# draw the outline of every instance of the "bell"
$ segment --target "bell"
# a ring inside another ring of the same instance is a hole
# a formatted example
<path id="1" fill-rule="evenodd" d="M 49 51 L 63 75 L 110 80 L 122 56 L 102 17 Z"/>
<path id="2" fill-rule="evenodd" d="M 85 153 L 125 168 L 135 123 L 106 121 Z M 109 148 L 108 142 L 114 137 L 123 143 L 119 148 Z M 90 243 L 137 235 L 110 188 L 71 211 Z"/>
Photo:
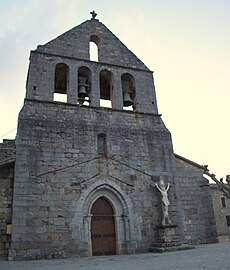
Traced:
<path id="1" fill-rule="evenodd" d="M 78 96 L 79 98 L 83 98 L 88 97 L 88 92 L 87 94 L 86 87 L 81 85 L 79 87 Z"/>
<path id="2" fill-rule="evenodd" d="M 83 98 L 84 99 L 86 97 L 88 97 L 88 94 L 86 90 L 86 86 L 87 86 L 86 82 L 87 78 L 85 77 L 80 77 L 79 75 L 79 85 L 78 96 L 79 98 Z"/>
<path id="3" fill-rule="evenodd" d="M 128 107 L 132 105 L 133 105 L 133 101 L 130 96 L 130 93 L 126 92 L 124 92 L 123 95 L 123 105 L 124 107 Z"/>

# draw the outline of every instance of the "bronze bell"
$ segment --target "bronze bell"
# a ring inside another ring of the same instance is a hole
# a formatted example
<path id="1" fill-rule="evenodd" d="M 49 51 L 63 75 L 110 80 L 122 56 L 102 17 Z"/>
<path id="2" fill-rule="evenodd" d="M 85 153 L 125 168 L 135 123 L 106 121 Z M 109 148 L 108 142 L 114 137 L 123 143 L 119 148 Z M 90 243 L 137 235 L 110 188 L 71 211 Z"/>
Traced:
<path id="1" fill-rule="evenodd" d="M 80 98 L 84 98 L 88 96 L 86 89 L 86 87 L 84 86 L 79 86 L 78 97 Z"/>
<path id="2" fill-rule="evenodd" d="M 129 92 L 124 92 L 123 95 L 123 105 L 124 107 L 128 107 L 132 105 L 133 105 L 133 100 L 132 100 Z"/>
<path id="3" fill-rule="evenodd" d="M 80 77 L 79 75 L 79 84 L 78 97 L 84 99 L 84 98 L 89 96 L 88 95 L 86 88 L 88 85 L 86 83 L 87 78 L 85 77 Z"/>

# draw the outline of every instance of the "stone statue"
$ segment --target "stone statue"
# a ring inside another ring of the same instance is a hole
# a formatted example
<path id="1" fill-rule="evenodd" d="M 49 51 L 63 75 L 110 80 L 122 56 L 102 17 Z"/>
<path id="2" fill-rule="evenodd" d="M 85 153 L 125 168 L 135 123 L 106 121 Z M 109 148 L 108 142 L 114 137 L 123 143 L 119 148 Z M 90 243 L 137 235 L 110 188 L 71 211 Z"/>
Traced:
<path id="1" fill-rule="evenodd" d="M 162 205 L 163 215 L 162 224 L 163 226 L 171 224 L 171 222 L 169 218 L 168 208 L 170 204 L 170 200 L 169 202 L 167 191 L 168 192 L 170 185 L 168 182 L 167 187 L 165 187 L 164 180 L 160 178 L 159 185 L 157 183 L 155 184 L 157 188 L 160 192 L 162 196 Z"/>

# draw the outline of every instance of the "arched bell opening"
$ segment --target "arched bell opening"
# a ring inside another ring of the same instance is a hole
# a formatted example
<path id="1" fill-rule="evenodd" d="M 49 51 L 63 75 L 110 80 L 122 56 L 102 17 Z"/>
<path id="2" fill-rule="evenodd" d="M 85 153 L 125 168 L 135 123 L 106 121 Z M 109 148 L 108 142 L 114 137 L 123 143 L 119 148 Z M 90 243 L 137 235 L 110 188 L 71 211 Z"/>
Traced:
<path id="1" fill-rule="evenodd" d="M 121 77 L 122 86 L 123 98 L 123 109 L 126 110 L 135 110 L 135 82 L 134 78 L 131 74 L 127 73 L 124 73 Z"/>
<path id="2" fill-rule="evenodd" d="M 91 217 L 91 231 L 92 253 L 93 256 L 108 255 L 112 255 L 116 254 L 116 232 L 114 216 L 114 210 L 111 204 L 106 198 L 102 196 L 95 201 L 92 206 L 90 211 Z"/>
<path id="3" fill-rule="evenodd" d="M 112 72 L 111 72 L 107 70 L 102 70 L 100 73 L 100 105 L 101 107 L 105 107 L 112 108 L 112 102 L 111 98 L 113 89 L 113 85 L 112 80 L 113 80 L 113 76 Z"/>
<path id="4" fill-rule="evenodd" d="M 63 102 L 67 102 L 67 95 L 69 83 L 69 66 L 63 63 L 60 63 L 56 65 L 55 70 L 55 76 L 54 91 L 53 100 L 56 101 Z"/>
<path id="5" fill-rule="evenodd" d="M 80 67 L 78 70 L 78 100 L 79 104 L 88 105 L 90 104 L 91 98 L 90 100 L 91 88 L 91 72 L 89 68 L 85 67 Z"/>
<path id="6" fill-rule="evenodd" d="M 99 49 L 100 41 L 99 37 L 95 35 L 91 35 L 90 37 L 89 48 L 89 55 L 90 61 L 93 61 L 98 62 L 99 60 Z"/>

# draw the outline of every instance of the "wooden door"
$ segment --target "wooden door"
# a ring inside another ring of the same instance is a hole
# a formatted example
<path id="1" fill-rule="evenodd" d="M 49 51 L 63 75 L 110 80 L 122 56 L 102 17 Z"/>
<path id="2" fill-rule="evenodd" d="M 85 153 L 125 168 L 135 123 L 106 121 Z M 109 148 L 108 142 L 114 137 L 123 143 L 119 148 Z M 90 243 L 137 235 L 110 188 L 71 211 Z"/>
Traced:
<path id="1" fill-rule="evenodd" d="M 91 210 L 91 214 L 93 215 L 91 221 L 91 231 L 92 249 L 92 253 L 94 256 L 103 255 L 111 255 L 116 254 L 116 237 L 115 230 L 114 213 L 113 209 L 110 204 L 105 198 L 101 197 L 94 203 Z"/>

